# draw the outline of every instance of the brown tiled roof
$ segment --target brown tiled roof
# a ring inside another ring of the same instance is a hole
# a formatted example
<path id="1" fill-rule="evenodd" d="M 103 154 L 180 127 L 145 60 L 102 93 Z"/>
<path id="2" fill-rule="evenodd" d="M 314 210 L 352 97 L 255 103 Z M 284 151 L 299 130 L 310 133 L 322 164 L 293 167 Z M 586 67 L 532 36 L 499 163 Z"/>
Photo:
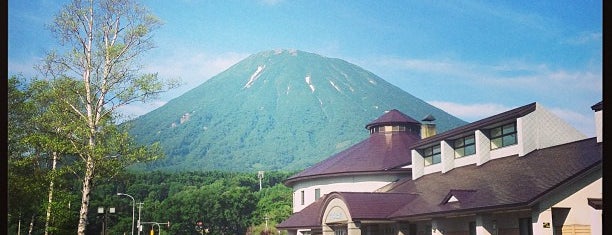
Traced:
<path id="1" fill-rule="evenodd" d="M 420 122 L 417 121 L 405 114 L 401 112 L 396 109 L 392 109 L 387 112 L 378 118 L 371 122 L 365 126 L 366 129 L 370 129 L 370 127 L 376 126 L 380 126 L 398 124 L 419 124 L 420 126 Z"/>
<path id="2" fill-rule="evenodd" d="M 398 205 L 403 205 L 408 204 L 412 201 L 417 198 L 417 195 L 409 193 L 384 193 L 362 192 L 337 192 L 336 195 L 346 203 L 350 214 L 353 220 L 378 220 L 387 218 L 393 212 L 400 208 Z"/>
<path id="3" fill-rule="evenodd" d="M 382 174 L 384 170 L 390 173 L 400 171 L 410 171 L 407 169 L 392 169 L 399 165 L 409 165 L 411 162 L 411 158 L 409 146 L 419 140 L 419 136 L 406 132 L 394 132 L 393 134 L 377 133 L 373 133 L 366 139 L 346 149 L 291 177 L 284 182 L 289 186 L 295 182 L 304 179 L 315 178 L 333 175 L 342 175 L 364 173 L 371 173 Z"/>
<path id="4" fill-rule="evenodd" d="M 399 208 L 398 203 L 401 205 L 406 204 L 415 199 L 418 195 L 405 193 L 383 193 L 361 192 L 332 192 L 319 199 L 299 212 L 294 213 L 287 219 L 275 227 L 282 229 L 316 229 L 321 228 L 322 217 L 326 206 L 333 198 L 340 198 L 347 206 L 350 214 L 353 220 L 376 220 L 385 219 L 393 212 Z"/>
<path id="5" fill-rule="evenodd" d="M 449 215 L 499 209 L 517 209 L 528 208 L 550 193 L 554 193 L 556 189 L 595 170 L 601 170 L 602 158 L 602 144 L 596 142 L 596 137 L 534 151 L 522 157 L 516 155 L 492 160 L 480 166 L 470 165 L 457 168 L 445 173 L 432 173 L 413 180 L 408 177 L 396 183 L 387 193 L 360 193 L 336 192 L 325 196 L 280 224 L 282 229 L 308 228 L 320 228 L 324 204 L 323 201 L 330 201 L 332 196 L 340 198 L 347 204 L 354 220 L 377 219 L 397 220 L 402 219 L 413 219 L 431 216 Z M 452 196 L 456 196 L 459 202 L 446 202 Z"/>
<path id="6" fill-rule="evenodd" d="M 589 170 L 596 169 L 601 166 L 602 156 L 601 144 L 596 143 L 595 137 L 583 140 L 539 150 L 534 151 L 522 157 L 516 155 L 492 160 L 480 166 L 472 165 L 457 168 L 445 173 L 436 173 L 425 175 L 415 180 L 404 179 L 388 192 L 417 193 L 421 196 L 394 213 L 390 218 L 402 218 L 432 214 L 449 213 L 466 210 L 483 210 L 488 208 L 507 207 L 522 207 L 529 206 L 536 201 L 559 186 L 579 176 Z M 454 192 L 460 202 L 442 203 L 448 196 Z M 471 191 L 470 195 L 462 200 L 462 193 Z M 470 190 L 468 191 L 453 191 L 455 190 Z"/>
<path id="7" fill-rule="evenodd" d="M 325 195 L 320 198 L 300 211 L 292 214 L 289 218 L 276 225 L 276 228 L 283 229 L 314 229 L 321 228 L 321 217 L 323 213 L 322 209 L 325 199 L 330 195 Z"/>

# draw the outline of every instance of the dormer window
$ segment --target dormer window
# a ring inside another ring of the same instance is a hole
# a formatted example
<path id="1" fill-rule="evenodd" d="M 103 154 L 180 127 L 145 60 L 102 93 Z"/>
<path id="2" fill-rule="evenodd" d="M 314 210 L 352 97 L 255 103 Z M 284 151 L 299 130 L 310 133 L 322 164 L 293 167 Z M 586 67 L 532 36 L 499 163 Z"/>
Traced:
<path id="1" fill-rule="evenodd" d="M 517 138 L 516 123 L 510 123 L 490 129 L 491 150 L 495 149 L 516 144 L 517 142 Z"/>
<path id="2" fill-rule="evenodd" d="M 475 135 L 470 135 L 472 136 L 468 136 L 454 140 L 453 145 L 453 146 L 455 153 L 455 158 L 460 158 L 466 156 L 475 154 L 476 150 L 475 147 Z"/>
<path id="3" fill-rule="evenodd" d="M 424 160 L 424 165 L 427 166 L 440 163 L 441 161 L 441 149 L 439 144 L 426 148 L 422 149 L 422 152 Z"/>

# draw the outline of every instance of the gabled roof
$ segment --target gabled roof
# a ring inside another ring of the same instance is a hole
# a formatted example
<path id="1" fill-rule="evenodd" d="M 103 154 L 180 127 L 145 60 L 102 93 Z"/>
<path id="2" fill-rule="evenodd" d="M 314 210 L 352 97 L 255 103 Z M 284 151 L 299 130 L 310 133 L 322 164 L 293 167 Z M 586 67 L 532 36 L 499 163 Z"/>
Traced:
<path id="1" fill-rule="evenodd" d="M 290 185 L 297 181 L 314 178 L 335 175 L 349 175 L 370 173 L 383 174 L 385 170 L 390 173 L 400 171 L 409 171 L 409 169 L 394 169 L 395 166 L 402 165 L 408 165 L 411 163 L 410 146 L 421 138 L 417 136 L 406 132 L 397 132 L 392 134 L 376 133 L 371 134 L 368 138 L 336 154 L 297 174 L 292 176 L 285 181 L 285 185 Z"/>
<path id="2" fill-rule="evenodd" d="M 419 124 L 420 126 L 420 122 L 417 121 L 396 109 L 392 109 L 387 112 L 378 118 L 366 125 L 365 128 L 368 129 L 375 126 L 379 126 L 403 124 Z"/>
<path id="3" fill-rule="evenodd" d="M 602 149 L 601 144 L 596 143 L 596 137 L 534 151 L 522 157 L 512 156 L 492 160 L 480 166 L 472 165 L 457 168 L 445 173 L 434 173 L 423 176 L 415 180 L 405 179 L 398 182 L 389 192 L 400 193 L 418 192 L 419 197 L 393 214 L 389 218 L 405 218 L 435 214 L 454 213 L 458 211 L 475 210 L 480 210 L 503 207 L 511 208 L 528 207 L 561 185 L 579 177 L 583 174 L 602 166 Z M 441 204 L 449 195 L 449 189 L 458 189 L 470 189 L 468 200 L 460 199 L 469 191 L 451 191 L 458 199 L 459 203 L 451 203 Z"/>
<path id="4" fill-rule="evenodd" d="M 467 202 L 476 191 L 477 190 L 463 190 L 451 189 L 447 195 L 442 201 L 440 204 L 445 204 L 451 202 Z"/>

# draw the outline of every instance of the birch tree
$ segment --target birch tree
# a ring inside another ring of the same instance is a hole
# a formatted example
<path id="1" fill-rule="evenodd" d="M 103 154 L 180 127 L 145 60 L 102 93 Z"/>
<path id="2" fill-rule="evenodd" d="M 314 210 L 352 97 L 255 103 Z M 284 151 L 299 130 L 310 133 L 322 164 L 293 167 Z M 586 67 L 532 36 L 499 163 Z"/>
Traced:
<path id="1" fill-rule="evenodd" d="M 49 52 L 38 68 L 46 79 L 62 81 L 54 84 L 61 84 L 57 100 L 73 118 L 70 125 L 59 127 L 68 141 L 72 144 L 77 153 L 79 161 L 83 164 L 82 172 L 81 205 L 77 230 L 77 234 L 85 234 L 86 230 L 90 196 L 96 176 L 100 174 L 100 166 L 104 166 L 111 162 L 114 156 L 135 161 L 151 160 L 159 156 L 159 149 L 138 148 L 132 145 L 127 134 L 118 130 L 114 122 L 119 115 L 117 109 L 133 102 L 146 102 L 157 97 L 161 93 L 178 85 L 177 81 L 161 79 L 156 73 L 142 73 L 141 56 L 154 47 L 152 39 L 154 30 L 161 26 L 161 21 L 142 5 L 131 0 L 73 0 L 61 9 L 49 27 L 59 41 L 60 47 Z"/>

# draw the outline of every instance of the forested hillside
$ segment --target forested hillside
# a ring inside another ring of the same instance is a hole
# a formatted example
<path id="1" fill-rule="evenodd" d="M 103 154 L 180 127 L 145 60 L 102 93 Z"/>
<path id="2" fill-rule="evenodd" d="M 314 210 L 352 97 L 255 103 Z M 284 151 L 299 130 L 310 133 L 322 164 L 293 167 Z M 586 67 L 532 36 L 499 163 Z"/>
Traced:
<path id="1" fill-rule="evenodd" d="M 117 193 L 124 193 L 133 197 L 136 203 L 143 203 L 140 212 L 141 222 L 159 222 L 163 234 L 199 234 L 195 228 L 196 221 L 202 221 L 211 235 L 222 234 L 259 234 L 266 229 L 266 217 L 269 231 L 278 234 L 274 227 L 278 223 L 287 218 L 292 212 L 291 206 L 292 190 L 280 182 L 293 174 L 281 172 L 265 172 L 260 189 L 257 173 L 201 172 L 166 173 L 155 171 L 154 172 L 126 173 L 107 179 L 99 179 L 97 186 L 91 195 L 88 234 L 101 234 L 105 221 L 107 234 L 129 234 L 132 220 L 132 200 L 126 196 L 118 196 Z M 58 210 L 58 219 L 66 218 L 65 223 L 59 225 L 55 234 L 74 234 L 74 217 L 78 212 L 78 200 L 74 192 L 64 192 L 57 198 L 67 198 L 67 200 L 58 200 L 64 210 Z M 115 213 L 105 216 L 97 212 L 100 207 L 106 208 L 115 207 Z M 143 226 L 143 230 L 147 235 L 152 227 L 158 235 L 157 227 L 149 224 Z M 10 235 L 18 230 L 18 223 L 8 224 Z M 78 180 L 63 180 L 61 184 L 78 185 Z M 138 205 L 136 205 L 135 216 L 137 221 L 139 212 Z M 22 234 L 26 226 L 22 224 Z M 40 234 L 38 230 L 33 234 Z M 166 226 L 169 221 L 171 226 Z"/>
<path id="2" fill-rule="evenodd" d="M 438 130 L 443 131 L 465 124 L 465 122 L 411 95 L 370 72 L 343 60 L 295 50 L 277 50 L 258 53 L 250 56 L 161 107 L 125 124 L 132 128 L 131 133 L 138 142 L 145 144 L 159 142 L 167 157 L 148 164 L 139 165 L 133 169 L 176 171 L 202 171 L 215 170 L 238 171 L 276 170 L 302 170 L 366 138 L 369 133 L 364 127 L 368 123 L 392 109 L 397 109 L 417 120 L 431 114 L 435 117 Z"/>

